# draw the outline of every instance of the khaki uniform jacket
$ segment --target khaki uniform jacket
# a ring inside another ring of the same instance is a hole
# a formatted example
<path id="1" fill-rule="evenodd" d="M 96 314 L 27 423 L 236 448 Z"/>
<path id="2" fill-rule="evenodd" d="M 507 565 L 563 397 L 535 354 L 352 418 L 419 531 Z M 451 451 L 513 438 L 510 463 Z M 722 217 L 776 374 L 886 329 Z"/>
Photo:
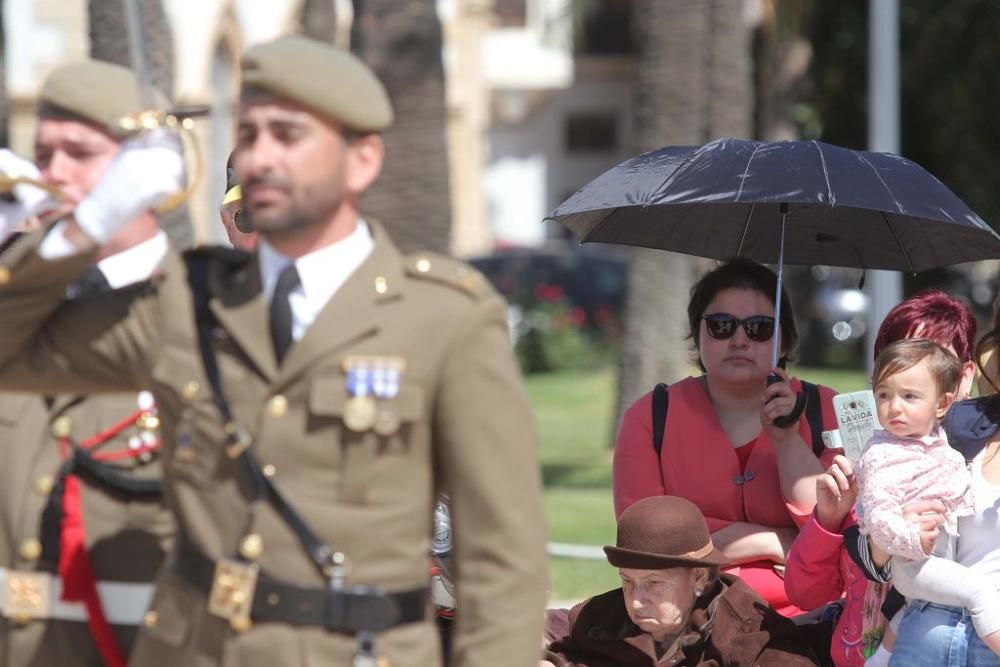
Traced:
<path id="1" fill-rule="evenodd" d="M 452 665 L 534 666 L 541 635 L 546 592 L 544 528 L 533 421 L 509 342 L 504 303 L 473 270 L 450 259 L 432 257 L 402 258 L 380 227 L 373 226 L 374 248 L 277 367 L 270 338 L 257 261 L 249 255 L 221 251 L 213 260 L 208 279 L 219 363 L 235 419 L 255 436 L 255 454 L 313 530 L 347 556 L 347 582 L 400 591 L 427 586 L 434 494 L 441 489 L 451 493 L 459 608 Z M 44 392 L 60 386 L 88 392 L 149 387 L 156 396 L 164 432 L 166 482 L 183 536 L 211 558 L 234 557 L 241 538 L 250 532 L 262 537 L 261 570 L 271 577 L 315 588 L 326 583 L 283 522 L 265 502 L 250 511 L 243 469 L 225 454 L 223 424 L 210 395 L 198 353 L 186 270 L 178 255 L 167 256 L 160 276 L 148 286 L 121 291 L 91 303 L 62 303 L 66 284 L 86 267 L 88 256 L 45 262 L 35 252 L 40 236 L 28 235 L 0 258 L 9 273 L 0 294 L 0 389 Z M 207 611 L 205 597 L 167 568 L 159 579 L 149 623 L 132 656 L 134 666 L 201 666 L 351 665 L 354 639 L 321 629 L 262 622 L 241 635 Z M 399 356 L 407 361 L 399 392 L 388 406 L 402 419 L 399 432 L 387 437 L 349 431 L 343 420 L 347 398 L 344 358 L 358 354 Z M 378 649 L 394 665 L 440 665 L 438 637 L 429 614 L 426 621 L 392 628 L 379 636 Z"/>
<path id="2" fill-rule="evenodd" d="M 21 394 L 0 394 L 0 460 L 4 461 L 0 497 L 0 567 L 20 571 L 56 571 L 37 561 L 42 513 L 62 462 L 57 441 L 52 432 L 55 420 L 71 420 L 71 439 L 78 442 L 117 424 L 137 411 L 137 394 L 127 394 L 86 397 L 59 396 L 47 403 L 41 396 Z M 162 502 L 129 501 L 107 491 L 81 476 L 81 499 L 89 554 L 97 581 L 133 583 L 152 582 L 170 547 L 174 529 L 173 517 Z M 64 665 L 101 667 L 101 662 L 86 622 L 63 620 L 34 620 L 24 624 L 0 617 L 0 667 Z M 144 463 L 133 457 L 116 460 L 114 465 L 140 479 L 156 479 L 162 476 L 159 459 L 155 457 Z M 94 451 L 111 452 L 128 449 L 128 439 L 140 435 L 135 424 Z M 135 638 L 137 626 L 113 625 L 120 647 L 127 654 Z"/>

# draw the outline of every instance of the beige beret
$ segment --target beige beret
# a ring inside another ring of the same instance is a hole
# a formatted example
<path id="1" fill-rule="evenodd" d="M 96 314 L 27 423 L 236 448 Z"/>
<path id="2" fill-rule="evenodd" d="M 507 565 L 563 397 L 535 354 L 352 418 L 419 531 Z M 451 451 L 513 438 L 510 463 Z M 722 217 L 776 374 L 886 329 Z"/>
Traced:
<path id="1" fill-rule="evenodd" d="M 87 60 L 59 67 L 51 72 L 43 85 L 38 98 L 38 115 L 42 117 L 49 116 L 65 116 L 72 117 L 101 126 L 114 136 L 123 136 L 127 134 L 119 125 L 118 121 L 124 116 L 142 111 L 141 97 L 137 78 L 131 69 L 103 61 Z M 154 99 L 159 107 L 167 109 L 167 99 L 159 90 L 154 90 Z"/>
<path id="2" fill-rule="evenodd" d="M 242 57 L 242 98 L 249 99 L 262 93 L 297 103 L 320 115 L 330 118 L 349 129 L 362 132 L 375 132 L 383 130 L 393 122 L 393 112 L 389 98 L 382 84 L 369 67 L 349 52 L 321 42 L 300 36 L 287 36 L 249 48 Z"/>

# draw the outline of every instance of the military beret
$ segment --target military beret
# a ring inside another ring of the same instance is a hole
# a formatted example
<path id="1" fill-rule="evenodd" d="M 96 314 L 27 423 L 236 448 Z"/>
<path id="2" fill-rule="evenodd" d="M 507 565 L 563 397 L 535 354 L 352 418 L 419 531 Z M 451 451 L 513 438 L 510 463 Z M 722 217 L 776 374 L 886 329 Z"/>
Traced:
<path id="1" fill-rule="evenodd" d="M 38 113 L 40 117 L 52 116 L 73 118 L 98 125 L 113 135 L 121 137 L 128 133 L 119 126 L 119 120 L 124 116 L 142 111 L 141 97 L 137 78 L 130 69 L 110 63 L 96 60 L 87 60 L 58 67 L 50 73 L 43 85 L 38 97 Z M 160 108 L 167 108 L 167 98 L 158 91 L 154 91 L 154 99 Z"/>
<path id="2" fill-rule="evenodd" d="M 393 111 L 387 92 L 372 70 L 355 56 L 346 51 L 318 41 L 299 36 L 287 36 L 249 48 L 242 57 L 242 97 L 246 100 L 262 93 L 297 103 L 322 116 L 330 118 L 349 129 L 361 132 L 375 132 L 383 130 L 393 122 Z"/>

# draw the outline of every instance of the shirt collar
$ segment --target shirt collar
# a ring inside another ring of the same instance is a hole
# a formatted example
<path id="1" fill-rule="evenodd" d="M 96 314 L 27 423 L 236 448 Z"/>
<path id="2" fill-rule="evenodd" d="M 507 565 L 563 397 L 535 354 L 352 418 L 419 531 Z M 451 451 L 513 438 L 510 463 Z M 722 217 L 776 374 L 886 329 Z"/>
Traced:
<path id="1" fill-rule="evenodd" d="M 97 267 L 105 277 L 112 289 L 118 289 L 148 279 L 167 253 L 169 244 L 164 231 L 158 231 L 154 236 L 125 250 L 109 256 L 97 262 Z"/>
<path id="2" fill-rule="evenodd" d="M 266 301 L 270 303 L 280 272 L 293 262 L 299 274 L 301 287 L 307 299 L 325 302 L 369 255 L 374 247 L 374 242 L 370 229 L 363 219 L 359 219 L 354 232 L 337 242 L 315 250 L 294 260 L 283 255 L 271 246 L 265 239 L 261 238 L 258 247 L 258 257 L 263 291 Z"/>

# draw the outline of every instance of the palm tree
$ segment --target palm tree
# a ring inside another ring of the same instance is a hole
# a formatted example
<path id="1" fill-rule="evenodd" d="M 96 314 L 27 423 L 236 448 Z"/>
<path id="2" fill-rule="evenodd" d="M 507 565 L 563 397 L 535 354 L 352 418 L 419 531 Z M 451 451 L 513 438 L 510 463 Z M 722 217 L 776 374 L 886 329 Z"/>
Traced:
<path id="1" fill-rule="evenodd" d="M 88 0 L 88 32 L 90 39 L 90 54 L 92 58 L 132 67 L 126 19 L 123 9 L 122 0 Z M 145 56 L 154 86 L 171 98 L 173 89 L 173 40 L 170 26 L 166 19 L 161 0 L 137 0 L 141 14 Z M 161 217 L 161 226 L 176 246 L 183 248 L 192 245 L 193 235 L 187 206 L 182 206 Z"/>
<path id="2" fill-rule="evenodd" d="M 450 244 L 451 210 L 446 134 L 445 84 L 442 59 L 442 29 L 434 3 L 427 0 L 354 0 L 354 21 L 351 34 L 352 49 L 372 66 L 387 88 L 395 109 L 395 123 L 384 135 L 387 147 L 387 159 L 382 176 L 365 198 L 364 212 L 386 225 L 395 242 L 405 251 L 424 249 L 448 254 Z"/>
<path id="3" fill-rule="evenodd" d="M 748 136 L 750 128 L 749 48 L 747 30 L 742 17 L 742 3 L 720 0 L 689 2 L 685 0 L 634 0 L 632 22 L 637 53 L 634 72 L 633 99 L 635 153 L 673 144 L 698 144 L 719 136 Z M 619 362 L 617 417 L 638 397 L 660 382 L 675 382 L 688 372 L 691 357 L 683 341 L 687 333 L 686 305 L 693 278 L 707 263 L 690 257 L 654 250 L 636 249 L 630 265 L 622 351 Z"/>
<path id="4" fill-rule="evenodd" d="M 3 0 L 0 0 L 0 146 L 4 147 L 9 146 L 9 138 L 8 134 L 9 122 L 9 109 L 7 93 L 6 78 L 5 35 L 4 15 L 5 9 Z"/>

